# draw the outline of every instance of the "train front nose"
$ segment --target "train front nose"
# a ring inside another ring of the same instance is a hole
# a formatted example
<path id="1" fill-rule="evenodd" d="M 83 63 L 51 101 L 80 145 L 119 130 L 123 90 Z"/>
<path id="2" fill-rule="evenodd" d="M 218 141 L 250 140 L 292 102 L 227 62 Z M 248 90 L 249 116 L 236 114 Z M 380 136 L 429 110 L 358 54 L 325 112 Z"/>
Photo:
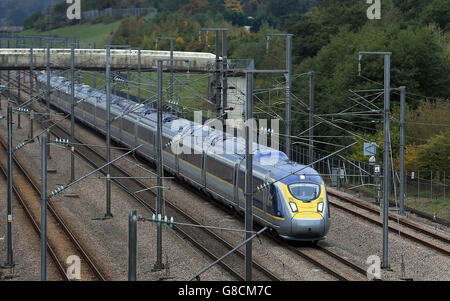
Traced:
<path id="1" fill-rule="evenodd" d="M 326 234 L 326 226 L 324 217 L 310 219 L 300 218 L 293 217 L 291 221 L 291 236 L 295 239 L 300 239 L 304 240 L 313 239 L 323 239 Z"/>

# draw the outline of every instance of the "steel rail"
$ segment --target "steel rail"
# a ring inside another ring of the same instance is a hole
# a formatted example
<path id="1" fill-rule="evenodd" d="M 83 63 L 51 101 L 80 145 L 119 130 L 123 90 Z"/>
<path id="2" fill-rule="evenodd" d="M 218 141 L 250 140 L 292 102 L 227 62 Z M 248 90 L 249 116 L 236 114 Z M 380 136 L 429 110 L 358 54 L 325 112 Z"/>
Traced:
<path id="1" fill-rule="evenodd" d="M 338 272 L 333 270 L 311 256 L 300 250 L 285 243 L 283 243 L 286 247 L 296 254 L 300 256 L 308 261 L 313 264 L 317 266 L 329 274 L 338 279 L 344 281 L 349 280 Z M 322 247 L 318 247 L 319 250 L 331 257 L 332 257 L 353 270 L 361 274 L 365 275 L 365 271 L 361 268 L 352 263 L 336 254 Z M 134 193 L 130 191 L 119 182 L 114 179 L 113 180 L 128 193 L 138 200 L 142 204 L 147 208 L 151 207 L 144 201 L 139 199 Z M 53 133 L 60 138 L 66 138 L 68 134 L 65 130 L 60 127 L 59 126 L 59 130 L 64 132 L 56 133 Z M 77 154 L 81 156 L 85 160 L 93 166 L 98 166 L 78 150 Z M 103 160 L 105 159 L 97 152 L 91 148 L 90 151 L 94 153 Z M 130 177 L 127 173 L 121 170 L 116 165 L 115 168 L 118 168 L 126 177 Z M 184 214 L 180 209 L 174 207 L 174 210 L 178 210 L 178 212 Z M 198 222 L 191 218 L 190 222 L 197 224 Z M 191 241 L 192 237 L 187 239 L 199 247 L 194 241 Z M 228 248 L 232 248 L 232 246 L 225 242 Z M 186 183 L 181 183 L 183 187 L 187 187 Z M 146 188 L 145 184 L 141 184 L 142 188 Z M 182 236 L 189 237 L 185 232 Z M 189 190 L 193 191 L 193 188 L 189 186 Z M 270 275 L 270 272 L 266 271 L 265 274 Z M 212 259 L 215 255 L 209 254 Z M 202 251 L 208 253 L 207 249 Z M 242 278 L 236 277 L 237 279 L 242 280 Z M 198 189 L 194 192 L 198 193 Z M 279 280 L 278 278 L 271 280 Z M 152 193 L 154 196 L 155 194 L 153 191 Z M 273 276 L 269 276 L 271 279 Z M 215 234 L 212 232 L 213 236 Z"/>
<path id="2" fill-rule="evenodd" d="M 301 251 L 289 245 L 285 244 L 285 246 L 295 253 L 334 277 L 339 280 L 344 281 L 349 280 L 339 273 L 328 267 L 312 257 Z M 148 203 L 132 192 L 124 185 L 115 179 L 114 180 L 115 175 L 112 180 L 120 187 L 148 209 L 154 213 L 155 211 Z M 180 229 L 178 229 L 182 235 L 211 258 L 216 261 L 218 257 L 207 250 L 186 233 Z M 60 138 L 67 138 L 69 133 L 57 125 L 51 129 L 62 132 L 53 134 Z M 99 165 L 95 163 L 77 148 L 76 150 L 77 154 L 92 166 L 95 167 Z M 102 162 L 105 159 L 96 151 L 89 146 L 83 145 L 83 147 L 88 149 L 92 153 L 98 157 Z M 233 275 L 237 279 L 243 281 L 243 277 L 233 272 L 231 268 L 222 265 L 222 267 Z M 181 185 L 189 190 L 198 194 L 199 191 L 184 183 L 177 181 Z M 264 274 L 268 275 L 271 280 L 281 280 L 264 269 Z M 128 174 L 116 166 L 111 166 L 118 169 L 127 177 L 131 178 Z M 219 238 L 222 243 L 226 243 L 228 248 L 231 249 L 233 247 Z M 196 224 L 200 224 L 190 217 L 190 222 Z M 77 143 L 83 144 L 77 137 Z M 146 188 L 147 187 L 141 183 L 142 188 Z M 150 192 L 155 196 L 155 192 L 151 191 Z M 180 212 L 184 214 L 180 209 L 176 208 Z M 243 258 L 243 253 L 239 255 Z M 215 236 L 216 236 L 213 232 L 209 231 Z M 166 201 L 169 205 L 171 204 Z"/>
<path id="3" fill-rule="evenodd" d="M 155 213 L 154 208 L 145 200 L 129 189 L 130 186 L 120 182 L 132 181 L 141 188 L 148 188 L 143 183 L 134 178 L 127 172 L 115 164 L 111 164 L 111 180 L 132 197 L 153 213 Z M 78 138 L 76 138 L 77 143 L 83 145 L 76 148 L 74 152 L 96 169 L 100 164 L 95 161 L 105 162 L 105 158 L 92 148 L 86 145 Z M 215 255 L 200 243 L 193 237 L 179 227 L 174 227 L 174 229 L 213 260 L 217 260 L 219 256 Z M 68 132 L 56 123 L 50 130 L 55 137 L 67 139 L 70 136 Z M 197 225 L 201 225 L 200 223 L 166 200 L 166 204 L 178 214 L 189 221 L 191 223 Z M 256 262 L 254 260 L 253 264 L 256 269 L 271 280 L 275 281 L 279 281 L 280 279 L 272 273 Z M 212 231 L 208 229 L 202 228 L 202 230 L 219 242 L 227 249 L 231 250 L 234 247 L 221 238 Z M 225 263 L 219 264 L 236 279 L 242 281 L 245 279 Z M 234 253 L 244 259 L 244 254 L 241 251 Z M 85 149 L 85 151 L 90 153 L 90 156 L 84 153 L 79 149 L 81 148 Z M 148 192 L 155 196 L 155 192 L 148 190 Z M 42 121 L 49 123 L 49 120 Z M 100 171 L 106 175 L 105 171 Z M 91 158 L 94 156 L 97 160 Z"/>
<path id="4" fill-rule="evenodd" d="M 39 237 L 41 237 L 41 231 L 40 226 L 37 220 L 32 213 L 24 198 L 19 191 L 17 187 L 14 185 L 12 186 L 13 192 L 20 204 L 31 223 L 33 228 Z M 58 258 L 56 254 L 54 246 L 47 240 L 47 251 L 52 259 L 62 279 L 69 282 L 69 279 L 67 275 L 64 267 Z M 5 179 L 7 178 L 7 173 L 2 163 L 0 163 L 0 169 L 2 174 Z"/>
<path id="5" fill-rule="evenodd" d="M 396 222 L 398 222 L 404 226 L 412 229 L 416 231 L 429 236 L 433 238 L 441 241 L 447 244 L 450 244 L 450 238 L 444 236 L 438 233 L 433 232 L 428 229 L 424 228 L 419 225 L 412 222 L 404 218 L 399 216 L 395 216 L 390 213 L 389 216 L 389 220 Z M 344 201 L 351 203 L 351 204 L 360 208 L 379 215 L 379 209 L 373 207 L 363 202 L 352 197 L 347 196 L 328 190 L 327 191 L 328 194 L 333 196 Z"/>
<path id="6" fill-rule="evenodd" d="M 445 255 L 450 256 L 450 251 L 441 247 L 437 245 L 424 240 L 420 238 L 410 234 L 399 228 L 396 228 L 390 225 L 389 224 L 388 228 L 391 232 L 400 233 L 404 237 L 423 245 L 441 253 Z M 331 205 L 332 205 L 342 210 L 362 219 L 371 222 L 371 223 L 381 227 L 384 226 L 382 222 L 372 217 L 370 217 L 355 211 L 349 208 L 332 201 L 329 201 Z"/>
<path id="7" fill-rule="evenodd" d="M 70 229 L 68 225 L 62 217 L 57 211 L 51 202 L 47 202 L 47 207 L 49 211 L 55 219 L 58 224 L 74 247 L 76 249 L 87 264 L 96 278 L 101 281 L 106 281 L 106 278 L 94 262 L 91 257 L 82 245 L 79 240 L 75 235 Z M 19 161 L 15 155 L 13 155 L 13 161 L 17 168 L 20 172 L 23 177 L 30 185 L 35 192 L 40 198 L 41 194 L 40 189 L 35 183 L 35 182 Z M 0 139 L 0 143 L 3 149 L 6 147 L 3 139 Z"/>
<path id="8" fill-rule="evenodd" d="M 144 189 L 148 187 L 134 178 L 126 171 L 115 164 L 111 164 L 111 173 L 112 177 L 117 177 L 115 176 L 123 177 L 123 179 L 113 178 L 111 180 L 131 196 L 142 204 L 153 213 L 155 213 L 155 209 L 142 198 L 136 195 L 136 193 L 130 190 L 128 185 L 126 185 L 118 180 L 125 180 L 132 181 Z M 217 260 L 219 257 L 211 252 L 185 231 L 174 225 L 174 229 L 213 259 Z M 168 201 L 166 199 L 166 204 L 180 216 L 188 220 L 190 224 L 198 225 L 202 224 Z M 217 235 L 212 231 L 208 229 L 202 228 L 202 230 L 226 247 L 227 249 L 231 249 L 234 247 L 228 243 Z M 85 153 L 81 152 L 78 147 L 77 154 L 87 162 L 93 166 L 98 166 L 98 163 L 96 163 Z M 61 126 L 55 126 L 54 135 L 64 139 L 68 134 Z M 254 262 L 255 267 L 262 272 L 272 280 L 279 280 L 277 277 L 271 274 L 256 262 Z M 241 276 L 230 267 L 225 264 L 222 266 L 238 280 L 244 280 Z M 104 161 L 105 160 L 103 156 L 93 149 L 87 146 L 82 146 L 85 148 L 93 155 Z M 155 192 L 148 190 L 153 196 L 156 196 Z M 79 142 L 82 143 L 78 138 L 75 139 Z M 238 252 L 239 256 L 244 256 L 239 252 Z"/>

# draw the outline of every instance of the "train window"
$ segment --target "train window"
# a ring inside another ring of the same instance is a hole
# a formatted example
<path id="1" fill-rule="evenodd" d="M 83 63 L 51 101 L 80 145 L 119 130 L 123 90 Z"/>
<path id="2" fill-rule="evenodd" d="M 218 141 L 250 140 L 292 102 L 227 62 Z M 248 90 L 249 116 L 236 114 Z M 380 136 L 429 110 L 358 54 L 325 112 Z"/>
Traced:
<path id="1" fill-rule="evenodd" d="M 134 123 L 124 118 L 122 120 L 123 130 L 134 136 Z"/>
<path id="2" fill-rule="evenodd" d="M 138 137 L 144 141 L 148 143 L 154 144 L 153 143 L 152 138 L 153 133 L 148 129 L 145 128 L 141 126 L 139 126 L 138 131 Z"/>
<path id="3" fill-rule="evenodd" d="M 222 169 L 220 169 L 220 171 L 219 175 L 223 180 L 227 181 L 227 182 L 232 184 L 233 182 L 233 172 L 234 172 L 233 168 L 227 165 L 223 164 L 222 165 Z"/>
<path id="4" fill-rule="evenodd" d="M 253 198 L 253 205 L 260 209 L 263 209 L 263 193 L 265 192 L 261 191 L 255 192 L 257 189 L 257 187 L 264 184 L 263 181 L 255 177 L 253 177 L 253 193 L 254 191 Z"/>
<path id="5" fill-rule="evenodd" d="M 88 112 L 93 113 L 94 109 L 93 110 L 93 105 L 92 105 L 89 103 L 82 103 L 82 108 L 83 110 Z"/>
<path id="6" fill-rule="evenodd" d="M 253 202 L 256 207 L 260 209 L 263 209 L 264 196 L 264 192 L 265 191 L 255 192 L 253 198 Z M 245 180 L 246 178 L 245 171 L 239 171 L 239 182 L 238 184 L 240 189 L 245 192 Z M 263 184 L 263 181 L 255 177 L 253 179 L 253 192 L 257 191 L 257 187 Z"/>
<path id="7" fill-rule="evenodd" d="M 267 199 L 267 205 L 266 209 L 269 214 L 274 215 L 277 213 L 277 206 L 278 198 L 277 191 L 274 185 L 271 185 L 270 188 L 269 192 L 269 196 Z"/>
<path id="8" fill-rule="evenodd" d="M 167 123 L 178 119 L 178 117 L 172 116 L 168 116 L 167 118 L 166 116 L 163 120 L 163 123 Z"/>
<path id="9" fill-rule="evenodd" d="M 240 171 L 239 174 L 239 188 L 243 190 L 244 192 L 245 190 L 245 173 L 244 171 Z"/>
<path id="10" fill-rule="evenodd" d="M 166 147 L 166 145 L 168 145 L 171 141 L 171 139 L 164 137 L 163 136 L 162 141 L 163 149 L 169 153 L 173 154 L 171 147 Z"/>
<path id="11" fill-rule="evenodd" d="M 290 192 L 295 198 L 305 202 L 309 202 L 314 200 L 318 198 L 320 195 L 320 186 L 316 184 L 312 183 L 293 183 L 295 184 L 290 184 L 288 187 Z"/>
<path id="12" fill-rule="evenodd" d="M 230 183 L 234 182 L 233 181 L 233 168 L 230 167 L 221 162 L 218 161 L 208 156 L 207 161 L 207 172 L 208 172 Z"/>
<path id="13" fill-rule="evenodd" d="M 200 154 L 193 154 L 193 150 L 191 154 L 182 154 L 181 157 L 183 160 L 199 168 L 201 168 L 202 162 L 202 155 Z"/>
<path id="14" fill-rule="evenodd" d="M 97 107 L 96 110 L 96 118 L 98 119 L 105 120 L 106 116 L 105 110 L 99 107 Z"/>

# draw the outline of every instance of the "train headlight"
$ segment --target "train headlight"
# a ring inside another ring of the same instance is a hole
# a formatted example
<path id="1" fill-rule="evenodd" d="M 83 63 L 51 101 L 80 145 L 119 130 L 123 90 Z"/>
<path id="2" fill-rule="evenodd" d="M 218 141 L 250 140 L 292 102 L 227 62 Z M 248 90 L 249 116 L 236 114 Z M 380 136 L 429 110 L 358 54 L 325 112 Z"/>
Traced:
<path id="1" fill-rule="evenodd" d="M 323 212 L 324 207 L 324 203 L 323 202 L 319 202 L 321 203 L 318 203 L 317 210 L 319 212 Z"/>
<path id="2" fill-rule="evenodd" d="M 294 212 L 298 212 L 298 208 L 296 204 L 297 203 L 291 202 L 289 204 L 291 208 L 292 211 Z"/>

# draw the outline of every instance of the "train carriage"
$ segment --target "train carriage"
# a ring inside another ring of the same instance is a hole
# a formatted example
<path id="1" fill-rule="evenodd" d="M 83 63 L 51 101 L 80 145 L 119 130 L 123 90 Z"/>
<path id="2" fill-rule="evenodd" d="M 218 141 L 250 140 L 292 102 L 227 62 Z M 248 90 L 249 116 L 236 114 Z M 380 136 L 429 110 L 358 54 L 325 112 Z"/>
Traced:
<path id="1" fill-rule="evenodd" d="M 319 174 L 313 169 L 289 160 L 285 154 L 277 150 L 254 143 L 253 191 L 254 191 L 253 203 L 254 221 L 269 227 L 286 239 L 295 240 L 317 241 L 325 238 L 330 226 L 330 213 L 325 184 Z M 210 194 L 217 200 L 235 208 L 238 212 L 243 212 L 245 207 L 244 189 L 245 185 L 245 140 L 230 135 L 221 131 L 164 113 L 163 118 L 163 153 L 164 169 L 182 178 L 194 186 Z M 112 95 L 111 106 L 111 138 L 131 148 L 144 144 L 138 151 L 140 155 L 154 162 L 156 156 L 155 139 L 157 115 L 155 111 L 127 99 Z M 76 101 L 75 116 L 80 121 L 104 134 L 106 114 L 106 96 L 104 92 L 84 85 L 75 84 L 75 97 Z M 62 77 L 52 76 L 50 81 L 53 92 L 50 101 L 52 105 L 70 114 L 70 82 Z M 46 75 L 39 75 L 38 80 L 40 89 L 46 89 Z M 257 188 L 266 183 L 274 183 L 261 191 Z M 182 147 L 184 152 L 178 152 Z M 275 158 L 272 163 L 269 158 Z"/>

